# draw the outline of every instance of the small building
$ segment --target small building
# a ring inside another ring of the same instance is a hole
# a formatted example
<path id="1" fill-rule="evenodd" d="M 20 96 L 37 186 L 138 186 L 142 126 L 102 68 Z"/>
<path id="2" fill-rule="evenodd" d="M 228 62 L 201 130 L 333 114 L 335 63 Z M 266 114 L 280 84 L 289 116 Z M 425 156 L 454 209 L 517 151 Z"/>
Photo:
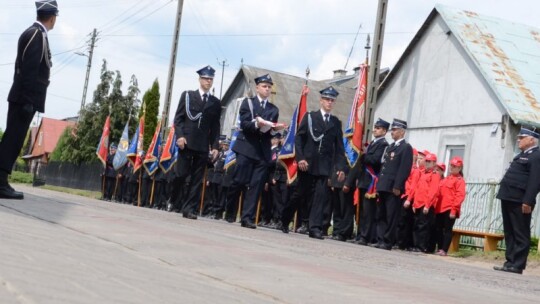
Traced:
<path id="1" fill-rule="evenodd" d="M 289 124 L 294 111 L 300 100 L 303 85 L 306 84 L 306 79 L 282 73 L 247 65 L 243 65 L 240 69 L 222 98 L 222 106 L 223 108 L 221 122 L 222 134 L 231 135 L 231 132 L 235 127 L 237 116 L 241 102 L 245 96 L 254 96 L 255 92 L 255 87 L 254 78 L 266 74 L 270 74 L 274 83 L 269 100 L 279 108 L 280 114 L 279 121 L 284 123 Z M 343 124 L 347 123 L 355 93 L 355 89 L 351 87 L 334 85 L 339 94 L 332 113 L 340 119 Z M 331 81 L 322 81 L 310 80 L 307 82 L 310 92 L 308 95 L 308 110 L 311 111 L 319 109 L 319 100 L 320 96 L 319 91 L 329 86 Z"/>
<path id="2" fill-rule="evenodd" d="M 509 163 L 517 152 L 516 136 L 522 124 L 540 127 L 540 43 L 540 29 L 468 11 L 437 5 L 430 14 L 401 57 L 379 88 L 378 98 L 374 114 L 386 119 L 399 118 L 408 121 L 407 139 L 416 148 L 436 153 L 439 160 L 447 163 L 450 158 L 456 155 L 464 157 L 465 164 L 464 173 L 468 181 L 498 182 L 502 177 Z"/>
<path id="3" fill-rule="evenodd" d="M 76 122 L 72 120 L 60 120 L 43 117 L 39 125 L 36 129 L 36 131 L 31 133 L 32 137 L 29 153 L 23 157 L 31 171 L 29 172 L 33 172 L 39 164 L 48 164 L 50 154 L 54 151 L 60 137 L 66 128 L 69 127 L 75 126 Z"/>

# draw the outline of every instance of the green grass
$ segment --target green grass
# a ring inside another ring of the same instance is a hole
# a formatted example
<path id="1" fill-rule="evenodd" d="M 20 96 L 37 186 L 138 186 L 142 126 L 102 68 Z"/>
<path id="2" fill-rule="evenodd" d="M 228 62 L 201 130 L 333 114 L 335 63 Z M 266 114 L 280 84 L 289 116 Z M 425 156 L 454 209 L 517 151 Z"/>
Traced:
<path id="1" fill-rule="evenodd" d="M 459 258 L 488 261 L 505 261 L 505 254 L 504 250 L 500 250 L 489 252 L 484 252 L 481 248 L 477 248 L 462 246 L 458 252 L 450 253 L 449 256 Z M 537 247 L 531 246 L 531 250 L 528 257 L 528 261 L 540 262 L 540 255 L 536 249 Z"/>
<path id="2" fill-rule="evenodd" d="M 96 191 L 92 191 L 76 189 L 61 187 L 49 185 L 45 185 L 40 187 L 40 188 L 61 192 L 76 195 L 85 197 L 98 199 L 101 198 L 101 192 Z"/>
<path id="3" fill-rule="evenodd" d="M 11 175 L 9 177 L 9 182 L 11 183 L 30 184 L 33 182 L 33 174 L 29 173 L 21 172 L 17 171 L 13 171 Z"/>

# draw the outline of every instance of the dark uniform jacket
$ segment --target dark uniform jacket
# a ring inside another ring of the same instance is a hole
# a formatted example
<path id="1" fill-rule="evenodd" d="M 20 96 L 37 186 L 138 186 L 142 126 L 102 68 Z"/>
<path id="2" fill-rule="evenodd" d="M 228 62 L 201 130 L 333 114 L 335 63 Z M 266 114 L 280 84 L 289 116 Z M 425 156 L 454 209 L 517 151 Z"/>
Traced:
<path id="1" fill-rule="evenodd" d="M 202 100 L 198 90 L 192 91 L 184 91 L 181 96 L 175 116 L 174 122 L 176 138 L 185 137 L 187 142 L 187 148 L 199 152 L 208 152 L 211 145 L 213 149 L 219 149 L 219 144 L 221 105 L 220 100 L 210 94 L 206 103 Z M 186 95 L 189 95 L 189 110 L 190 114 L 193 118 L 202 113 L 200 119 L 192 121 L 186 111 L 186 106 L 187 100 Z"/>
<path id="2" fill-rule="evenodd" d="M 266 102 L 265 109 L 261 108 L 258 96 L 244 99 L 239 110 L 240 120 L 240 127 L 242 131 L 238 134 L 237 138 L 232 150 L 236 153 L 238 153 L 255 160 L 264 160 L 269 163 L 271 162 L 271 140 L 272 136 L 271 131 L 263 133 L 255 125 L 255 118 L 260 117 L 268 121 L 276 123 L 279 117 L 279 111 L 277 107 L 269 102 Z M 250 109 L 249 100 L 251 100 L 253 115 Z"/>
<path id="3" fill-rule="evenodd" d="M 390 192 L 394 189 L 398 189 L 403 193 L 405 189 L 405 183 L 411 171 L 413 160 L 413 154 L 411 145 L 404 140 L 403 140 L 398 143 L 400 144 L 393 143 L 387 148 L 384 156 L 384 160 L 377 184 L 377 191 Z"/>
<path id="4" fill-rule="evenodd" d="M 350 173 L 345 181 L 345 185 L 349 187 L 355 187 L 362 189 L 368 189 L 371 183 L 372 179 L 371 175 L 366 171 L 366 166 L 370 166 L 378 176 L 380 172 L 382 167 L 382 159 L 384 152 L 384 150 L 388 147 L 388 143 L 385 138 L 381 138 L 376 141 L 372 141 L 367 148 L 365 153 L 361 155 L 356 163 L 354 168 L 351 168 Z"/>
<path id="5" fill-rule="evenodd" d="M 117 174 L 116 170 L 114 168 L 113 164 L 114 154 L 108 154 L 106 161 L 105 171 L 104 173 L 106 177 L 108 177 L 115 178 Z"/>
<path id="6" fill-rule="evenodd" d="M 314 111 L 306 114 L 303 118 L 298 129 L 295 140 L 295 149 L 297 162 L 305 159 L 308 163 L 308 173 L 317 176 L 330 176 L 334 163 L 338 171 L 344 171 L 346 164 L 344 149 L 342 127 L 341 121 L 335 116 L 330 115 L 329 121 L 326 125 L 321 111 Z M 313 136 L 310 130 L 308 120 L 311 115 Z M 313 137 L 317 138 L 323 134 L 322 142 L 316 142 Z"/>
<path id="7" fill-rule="evenodd" d="M 8 101 L 21 104 L 29 104 L 33 105 L 33 110 L 44 113 L 46 93 L 49 82 L 51 63 L 51 56 L 45 30 L 41 25 L 35 23 L 22 33 L 18 41 L 17 55 L 15 65 L 14 81 L 8 96 Z"/>
<path id="8" fill-rule="evenodd" d="M 534 206 L 536 202 L 536 197 L 540 191 L 540 152 L 537 146 L 526 152 L 522 152 L 516 156 L 514 158 L 500 183 L 500 188 L 496 198 L 521 204 L 525 203 L 531 206 Z"/>

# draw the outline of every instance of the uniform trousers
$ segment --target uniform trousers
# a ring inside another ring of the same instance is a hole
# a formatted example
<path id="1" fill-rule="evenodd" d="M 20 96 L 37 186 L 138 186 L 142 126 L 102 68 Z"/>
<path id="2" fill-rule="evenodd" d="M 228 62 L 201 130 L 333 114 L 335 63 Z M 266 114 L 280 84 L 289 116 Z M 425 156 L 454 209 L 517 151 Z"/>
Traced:
<path id="1" fill-rule="evenodd" d="M 259 197 L 267 180 L 268 171 L 269 167 L 267 161 L 261 160 L 253 159 L 241 154 L 237 153 L 236 166 L 233 176 L 233 182 L 228 190 L 227 201 L 228 210 L 232 209 L 232 205 L 238 202 L 241 191 L 248 185 L 248 187 L 244 193 L 241 221 L 244 223 L 254 223 L 256 210 Z"/>
<path id="2" fill-rule="evenodd" d="M 509 267 L 513 267 L 521 270 L 525 269 L 530 247 L 530 237 L 531 213 L 527 214 L 522 214 L 522 204 L 520 203 L 503 200 L 501 202 L 501 208 L 503 221 L 503 225 L 506 247 L 506 261 L 504 266 Z"/>
<path id="3" fill-rule="evenodd" d="M 424 207 L 419 208 L 415 208 L 414 221 L 414 227 L 413 234 L 414 246 L 419 249 L 423 252 L 427 252 L 430 247 L 431 232 L 432 222 L 433 224 L 434 211 L 431 207 L 426 215 L 423 212 Z"/>
<path id="4" fill-rule="evenodd" d="M 0 143 L 0 169 L 6 173 L 11 174 L 13 166 L 20 152 L 25 140 L 29 126 L 34 116 L 35 111 L 28 111 L 24 109 L 24 105 L 10 102 L 8 108 L 6 128 Z"/>
<path id="5" fill-rule="evenodd" d="M 455 223 L 456 219 L 451 219 L 449 215 L 451 211 L 447 209 L 447 211 L 437 214 L 436 213 L 435 222 L 436 229 L 435 229 L 437 245 L 438 250 L 443 250 L 444 252 L 448 252 L 452 239 L 452 230 Z"/>
<path id="6" fill-rule="evenodd" d="M 341 188 L 334 188 L 334 191 L 332 191 L 333 213 L 333 235 L 340 235 L 348 240 L 352 235 L 354 227 L 354 211 L 355 211 L 353 203 L 354 189 L 352 189 L 348 192 L 344 193 Z"/>
<path id="7" fill-rule="evenodd" d="M 413 231 L 415 218 L 412 210 L 413 208 L 412 206 L 413 202 L 411 202 L 411 206 L 409 208 L 405 208 L 401 205 L 400 211 L 401 213 L 398 225 L 397 232 L 397 244 L 400 249 L 406 249 L 410 248 L 414 246 L 413 237 Z"/>
<path id="8" fill-rule="evenodd" d="M 303 172 L 299 172 L 298 177 L 298 182 L 296 189 L 292 195 L 288 205 L 285 209 L 283 215 L 283 225 L 288 226 L 296 210 L 301 206 L 302 202 L 306 202 L 305 198 L 313 195 L 312 199 L 311 208 L 309 212 L 309 231 L 312 233 L 322 233 L 323 226 L 324 210 L 327 205 L 330 204 L 329 197 L 328 176 L 316 176 Z"/>
<path id="9" fill-rule="evenodd" d="M 368 243 L 376 243 L 377 241 L 376 225 L 377 207 L 377 198 L 366 198 L 365 195 L 368 189 L 359 189 L 361 198 L 360 215 L 359 227 L 356 238 L 357 241 L 362 240 Z"/>
<path id="10" fill-rule="evenodd" d="M 187 177 L 190 176 L 190 181 L 185 192 L 187 196 L 183 203 L 183 207 L 182 210 L 183 214 L 196 214 L 200 202 L 203 179 L 208 158 L 208 153 L 195 151 L 188 148 L 185 148 L 179 152 L 178 161 L 176 165 L 176 176 L 173 182 L 173 185 L 171 197 L 171 202 L 178 207 L 182 205 L 180 201 L 183 188 Z"/>
<path id="11" fill-rule="evenodd" d="M 281 221 L 284 208 L 285 208 L 285 204 L 288 200 L 289 192 L 289 188 L 286 183 L 287 182 L 281 181 L 276 181 L 276 185 L 271 185 L 272 198 L 273 202 L 273 220 L 279 222 Z"/>
<path id="12" fill-rule="evenodd" d="M 380 245 L 388 249 L 392 248 L 396 240 L 396 234 L 402 203 L 401 197 L 395 195 L 391 192 L 386 192 L 382 191 L 378 193 L 380 201 L 377 207 L 378 208 L 377 225 L 377 240 Z"/>

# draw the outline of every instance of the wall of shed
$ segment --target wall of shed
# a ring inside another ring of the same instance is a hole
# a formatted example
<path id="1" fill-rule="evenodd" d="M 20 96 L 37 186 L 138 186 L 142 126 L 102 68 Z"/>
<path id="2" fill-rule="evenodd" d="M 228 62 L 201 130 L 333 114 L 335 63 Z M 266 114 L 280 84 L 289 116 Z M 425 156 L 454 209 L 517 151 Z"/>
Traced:
<path id="1" fill-rule="evenodd" d="M 503 140 L 501 127 L 505 111 L 480 73 L 454 36 L 448 32 L 448 28 L 440 16 L 437 16 L 413 49 L 386 88 L 379 96 L 375 111 L 375 118 L 380 117 L 390 121 L 395 117 L 408 121 L 409 127 L 407 137 L 413 146 L 435 152 L 442 158 L 447 145 L 466 145 L 465 155 L 466 177 L 472 180 L 500 180 L 514 149 L 512 140 L 505 136 Z"/>

